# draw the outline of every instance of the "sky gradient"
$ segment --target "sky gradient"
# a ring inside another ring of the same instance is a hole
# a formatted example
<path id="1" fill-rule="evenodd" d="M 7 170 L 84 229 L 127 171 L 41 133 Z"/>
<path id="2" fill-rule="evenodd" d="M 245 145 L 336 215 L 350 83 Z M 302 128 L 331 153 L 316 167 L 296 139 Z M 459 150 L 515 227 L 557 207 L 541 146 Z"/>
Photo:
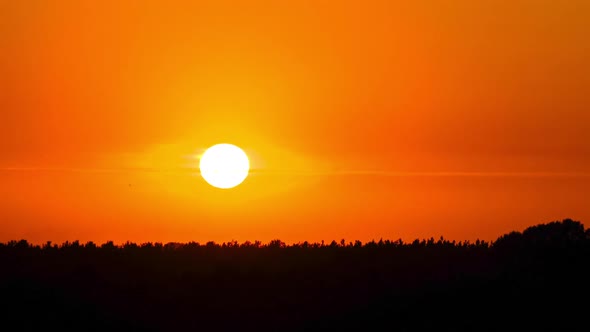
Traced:
<path id="1" fill-rule="evenodd" d="M 0 1 L 0 233 L 0 241 L 25 238 L 33 242 L 74 240 L 103 242 L 271 240 L 298 241 L 438 238 L 491 240 L 506 232 L 557 219 L 572 218 L 589 223 L 590 181 L 590 1 L 516 0 L 508 2 L 460 0 L 376 1 Z M 227 192 L 207 186 L 197 173 L 198 155 L 215 143 L 235 143 L 249 154 L 254 172 L 241 186 Z"/>

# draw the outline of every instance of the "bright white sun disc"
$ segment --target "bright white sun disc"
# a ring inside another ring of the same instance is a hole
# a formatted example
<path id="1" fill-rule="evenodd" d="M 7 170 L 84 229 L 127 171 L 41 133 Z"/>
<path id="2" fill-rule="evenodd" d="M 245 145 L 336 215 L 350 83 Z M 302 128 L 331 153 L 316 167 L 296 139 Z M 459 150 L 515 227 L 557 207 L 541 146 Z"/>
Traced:
<path id="1" fill-rule="evenodd" d="M 235 187 L 243 182 L 248 175 L 250 166 L 248 157 L 244 151 L 235 145 L 229 144 L 218 144 L 207 149 L 200 159 L 200 169 L 201 175 L 207 183 L 215 187 L 223 189 L 227 189 Z"/>

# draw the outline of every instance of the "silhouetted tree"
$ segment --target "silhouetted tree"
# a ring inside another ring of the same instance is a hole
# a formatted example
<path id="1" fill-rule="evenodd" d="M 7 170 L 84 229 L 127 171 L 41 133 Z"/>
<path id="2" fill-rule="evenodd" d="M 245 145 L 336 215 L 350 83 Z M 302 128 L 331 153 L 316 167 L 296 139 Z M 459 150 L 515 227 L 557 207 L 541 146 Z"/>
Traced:
<path id="1" fill-rule="evenodd" d="M 335 330 L 472 331 L 477 330 L 500 331 L 518 330 L 585 331 L 585 306 L 577 303 L 590 296 L 590 288 L 582 286 L 590 279 L 590 234 L 579 221 L 567 220 L 529 227 L 521 232 L 510 232 L 491 243 L 478 239 L 474 242 L 429 238 L 405 243 L 401 240 L 378 239 L 367 242 L 305 242 L 289 245 L 277 239 L 264 244 L 259 241 L 239 243 L 234 240 L 222 243 L 124 243 L 116 246 L 111 240 L 99 246 L 92 242 L 82 245 L 77 241 L 54 244 L 33 245 L 24 240 L 0 243 L 0 291 L 5 308 L 2 312 L 2 327 L 7 330 L 41 330 L 162 331 L 185 330 L 328 331 Z"/>

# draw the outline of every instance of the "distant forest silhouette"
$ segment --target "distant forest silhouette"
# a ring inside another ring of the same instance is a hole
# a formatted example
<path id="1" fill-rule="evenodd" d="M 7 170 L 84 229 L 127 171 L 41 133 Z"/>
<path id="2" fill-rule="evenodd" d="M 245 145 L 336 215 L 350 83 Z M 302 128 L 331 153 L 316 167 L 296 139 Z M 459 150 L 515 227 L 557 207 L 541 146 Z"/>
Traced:
<path id="1" fill-rule="evenodd" d="M 409 242 L 385 240 L 362 242 L 299 243 L 288 245 L 278 239 L 270 242 L 180 243 L 126 243 L 117 247 L 112 241 L 97 246 L 94 242 L 33 245 L 24 240 L 0 243 L 0 292 L 3 305 L 0 314 L 0 329 L 8 331 L 67 331 L 433 331 L 590 331 L 589 311 L 590 305 L 590 233 L 580 222 L 568 219 L 529 227 L 522 232 L 512 232 L 492 241 L 459 242 L 433 238 Z"/>

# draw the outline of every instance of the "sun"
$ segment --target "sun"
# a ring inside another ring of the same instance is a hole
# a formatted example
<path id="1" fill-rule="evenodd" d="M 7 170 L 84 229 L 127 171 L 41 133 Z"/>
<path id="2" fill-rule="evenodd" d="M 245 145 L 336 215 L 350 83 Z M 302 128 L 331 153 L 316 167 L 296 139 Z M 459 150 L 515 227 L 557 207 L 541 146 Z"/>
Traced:
<path id="1" fill-rule="evenodd" d="M 250 166 L 248 157 L 244 151 L 235 145 L 229 144 L 218 144 L 207 149 L 200 159 L 200 169 L 201 175 L 207 183 L 215 187 L 223 189 L 227 189 L 235 187 L 242 183 L 248 175 Z"/>

